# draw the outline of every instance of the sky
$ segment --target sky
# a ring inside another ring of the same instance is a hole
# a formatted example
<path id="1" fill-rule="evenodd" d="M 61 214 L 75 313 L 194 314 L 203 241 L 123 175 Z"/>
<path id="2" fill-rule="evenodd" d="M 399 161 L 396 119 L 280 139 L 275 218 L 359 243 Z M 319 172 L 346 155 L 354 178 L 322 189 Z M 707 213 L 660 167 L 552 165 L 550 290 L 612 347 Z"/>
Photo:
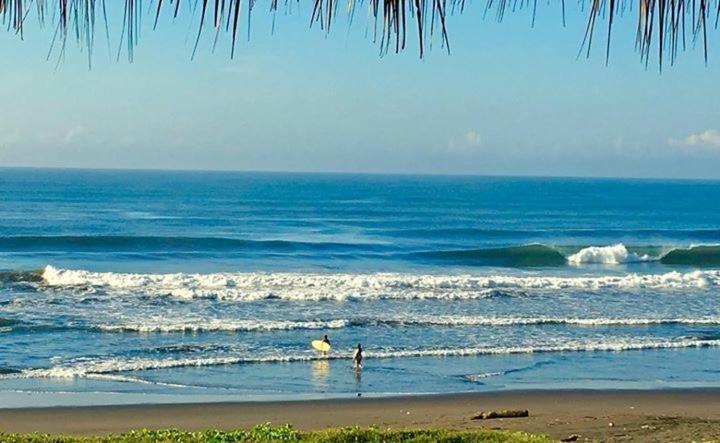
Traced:
<path id="1" fill-rule="evenodd" d="M 563 27 L 560 8 L 554 3 L 539 2 L 535 27 L 530 9 L 507 14 L 502 23 L 483 15 L 485 2 L 475 1 L 448 19 L 451 54 L 441 49 L 438 40 L 422 60 L 413 39 L 404 53 L 381 55 L 368 32 L 368 22 L 361 13 L 350 26 L 341 14 L 328 34 L 309 23 L 311 1 L 299 3 L 291 13 L 277 13 L 274 33 L 271 15 L 260 5 L 254 12 L 249 41 L 244 27 L 234 59 L 230 59 L 228 39 L 220 36 L 218 47 L 212 52 L 212 31 L 202 37 L 195 58 L 191 60 L 196 26 L 190 13 L 174 21 L 164 16 L 156 30 L 152 30 L 152 13 L 146 14 L 132 64 L 123 53 L 116 62 L 123 11 L 110 11 L 110 45 L 99 28 L 90 69 L 84 52 L 69 40 L 62 60 L 56 51 L 47 57 L 54 27 L 40 28 L 30 16 L 23 40 L 12 32 L 0 31 L 0 166 L 460 174 L 697 178 L 720 178 L 720 59 L 720 31 L 709 32 L 710 56 L 706 67 L 700 45 L 681 54 L 677 64 L 659 71 L 655 57 L 645 67 L 634 48 L 636 17 L 631 11 L 615 23 L 609 64 L 605 64 L 604 22 L 588 58 L 577 58 L 586 24 L 586 13 L 574 2 L 567 2 L 567 26 Z"/>

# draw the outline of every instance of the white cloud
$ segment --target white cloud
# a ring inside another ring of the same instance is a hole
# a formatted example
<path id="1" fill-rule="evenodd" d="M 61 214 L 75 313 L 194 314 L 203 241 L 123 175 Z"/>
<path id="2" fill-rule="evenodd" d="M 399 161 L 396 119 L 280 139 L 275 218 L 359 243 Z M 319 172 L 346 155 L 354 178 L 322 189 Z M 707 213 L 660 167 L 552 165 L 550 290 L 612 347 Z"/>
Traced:
<path id="1" fill-rule="evenodd" d="M 17 144 L 21 140 L 20 135 L 20 131 L 17 129 L 9 131 L 1 131 L 0 136 L 0 149 L 6 149 Z"/>
<path id="2" fill-rule="evenodd" d="M 459 137 L 452 136 L 448 140 L 446 147 L 449 150 L 467 150 L 471 148 L 480 147 L 483 142 L 481 134 L 475 130 L 468 130 L 463 136 Z"/>
<path id="3" fill-rule="evenodd" d="M 699 133 L 692 133 L 681 139 L 670 139 L 668 143 L 674 146 L 684 147 L 703 148 L 720 149 L 720 130 L 714 129 L 709 129 Z"/>
<path id="4" fill-rule="evenodd" d="M 482 138 L 480 134 L 476 131 L 475 130 L 471 130 L 466 133 L 466 134 L 465 138 L 468 145 L 473 146 L 480 146 L 482 143 Z"/>
<path id="5" fill-rule="evenodd" d="M 87 129 L 83 126 L 79 125 L 71 128 L 66 131 L 63 138 L 63 142 L 66 144 L 70 144 L 76 141 L 87 133 Z"/>

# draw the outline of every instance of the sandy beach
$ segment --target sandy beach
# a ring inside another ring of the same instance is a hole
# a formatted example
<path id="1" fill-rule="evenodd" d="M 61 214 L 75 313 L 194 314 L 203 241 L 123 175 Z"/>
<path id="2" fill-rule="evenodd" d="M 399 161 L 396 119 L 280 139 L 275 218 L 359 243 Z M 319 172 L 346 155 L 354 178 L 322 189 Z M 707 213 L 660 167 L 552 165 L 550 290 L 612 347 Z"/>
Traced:
<path id="1" fill-rule="evenodd" d="M 385 428 L 436 428 L 469 429 L 483 428 L 516 430 L 549 435 L 560 440 L 576 433 L 583 439 L 599 440 L 670 441 L 710 441 L 720 439 L 720 389 L 704 390 L 616 391 L 539 391 L 442 395 L 386 398 L 306 401 L 114 406 L 10 409 L 0 410 L 0 429 L 4 432 L 32 432 L 89 435 L 116 433 L 143 428 L 175 428 L 193 430 L 209 428 L 232 429 L 248 427 L 265 422 L 276 424 L 290 423 L 299 429 L 313 430 L 331 427 L 376 425 Z M 529 418 L 470 420 L 476 412 L 501 409 L 527 409 L 531 413 Z"/>

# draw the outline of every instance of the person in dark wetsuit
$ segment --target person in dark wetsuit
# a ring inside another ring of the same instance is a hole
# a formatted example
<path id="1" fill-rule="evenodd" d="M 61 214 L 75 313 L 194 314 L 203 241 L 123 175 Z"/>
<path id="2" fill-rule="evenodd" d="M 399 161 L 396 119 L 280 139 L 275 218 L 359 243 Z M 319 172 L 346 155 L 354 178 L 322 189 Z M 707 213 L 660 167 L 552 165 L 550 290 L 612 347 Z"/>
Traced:
<path id="1" fill-rule="evenodd" d="M 326 345 L 331 346 L 328 336 L 329 335 L 324 335 L 322 342 L 328 344 Z M 323 351 L 323 355 L 328 355 L 328 353 L 327 351 Z"/>
<path id="2" fill-rule="evenodd" d="M 360 343 L 357 347 L 354 352 L 353 357 L 354 367 L 356 371 L 358 371 L 362 369 L 362 363 L 363 357 L 362 353 L 363 351 Z"/>

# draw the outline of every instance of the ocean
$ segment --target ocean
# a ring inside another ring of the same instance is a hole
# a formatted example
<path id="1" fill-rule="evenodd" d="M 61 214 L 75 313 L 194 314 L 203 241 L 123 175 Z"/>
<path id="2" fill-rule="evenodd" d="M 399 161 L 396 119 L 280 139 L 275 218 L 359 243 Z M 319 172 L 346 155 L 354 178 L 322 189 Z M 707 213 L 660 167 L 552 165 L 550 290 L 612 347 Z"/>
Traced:
<path id="1" fill-rule="evenodd" d="M 549 178 L 23 169 L 0 169 L 0 406 L 313 398 L 526 389 L 720 387 L 720 182 L 690 181 Z M 328 335 L 334 348 L 326 360 L 310 348 L 309 341 Z M 358 374 L 349 360 L 358 342 L 365 348 L 365 367 Z"/>

